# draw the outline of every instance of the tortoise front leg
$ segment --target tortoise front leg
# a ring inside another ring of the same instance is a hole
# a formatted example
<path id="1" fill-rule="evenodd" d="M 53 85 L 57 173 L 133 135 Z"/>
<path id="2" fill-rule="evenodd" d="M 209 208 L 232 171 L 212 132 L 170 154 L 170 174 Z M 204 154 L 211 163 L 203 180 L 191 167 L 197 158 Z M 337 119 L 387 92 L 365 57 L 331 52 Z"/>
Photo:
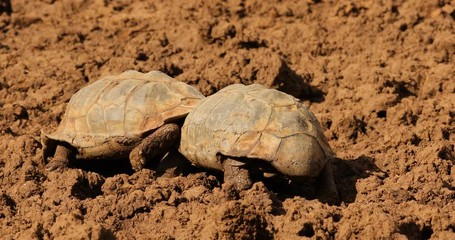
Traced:
<path id="1" fill-rule="evenodd" d="M 249 171 L 245 167 L 245 163 L 239 161 L 231 158 L 227 158 L 223 161 L 224 177 L 224 184 L 223 188 L 230 196 L 233 190 L 235 194 L 241 191 L 248 189 L 252 187 L 252 182 Z"/>
<path id="2" fill-rule="evenodd" d="M 74 152 L 70 149 L 62 145 L 57 145 L 54 156 L 50 162 L 46 165 L 46 170 L 49 171 L 53 171 L 53 170 L 66 168 L 68 166 L 70 158 L 74 158 Z"/>
<path id="3" fill-rule="evenodd" d="M 158 165 L 161 159 L 169 150 L 173 145 L 179 141 L 180 137 L 180 127 L 176 124 L 166 124 L 161 127 L 148 136 L 135 148 L 131 152 L 129 156 L 130 162 L 134 170 L 138 171 L 144 168 L 145 166 L 150 164 L 153 159 L 157 162 L 152 165 Z"/>

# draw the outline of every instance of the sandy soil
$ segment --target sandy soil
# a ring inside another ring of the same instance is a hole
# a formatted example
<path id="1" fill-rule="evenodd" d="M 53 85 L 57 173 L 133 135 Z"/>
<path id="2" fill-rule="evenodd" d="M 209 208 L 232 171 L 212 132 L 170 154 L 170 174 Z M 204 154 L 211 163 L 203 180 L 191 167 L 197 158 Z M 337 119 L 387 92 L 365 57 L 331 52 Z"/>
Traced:
<path id="1" fill-rule="evenodd" d="M 0 5 L 0 234 L 2 239 L 263 239 L 298 239 L 307 237 L 318 239 L 455 239 L 455 3 L 449 0 L 319 1 L 213 1 L 43 0 L 39 1 L 3 0 Z M 39 137 L 41 128 L 55 129 L 61 119 L 68 101 L 77 90 L 103 76 L 122 72 L 129 69 L 146 72 L 157 69 L 198 88 L 206 96 L 232 83 L 260 83 L 289 93 L 303 100 L 318 117 L 336 154 L 335 173 L 342 204 L 328 205 L 289 190 L 274 187 L 273 183 L 257 183 L 237 200 L 227 200 L 221 191 L 222 177 L 199 168 L 175 178 L 158 177 L 152 169 L 133 173 L 118 162 L 90 168 L 84 165 L 59 172 L 44 172 L 40 162 L 42 152 Z"/>

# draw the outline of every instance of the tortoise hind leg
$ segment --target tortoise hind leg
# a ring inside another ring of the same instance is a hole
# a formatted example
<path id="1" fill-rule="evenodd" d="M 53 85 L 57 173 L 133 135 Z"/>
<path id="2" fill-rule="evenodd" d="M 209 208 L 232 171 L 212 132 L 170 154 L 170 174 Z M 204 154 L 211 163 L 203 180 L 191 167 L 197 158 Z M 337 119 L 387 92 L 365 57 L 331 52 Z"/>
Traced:
<path id="1" fill-rule="evenodd" d="M 70 158 L 74 158 L 74 151 L 67 147 L 59 144 L 56 148 L 54 156 L 50 162 L 46 165 L 46 170 L 48 171 L 52 171 L 58 169 L 62 169 L 67 167 L 69 163 Z"/>
<path id="2" fill-rule="evenodd" d="M 317 181 L 317 196 L 320 201 L 331 204 L 336 204 L 340 201 L 339 200 L 338 194 L 333 175 L 332 165 L 330 161 L 327 164 L 320 174 L 320 175 Z"/>
<path id="3" fill-rule="evenodd" d="M 152 164 L 155 166 L 158 165 L 161 159 L 180 138 L 180 127 L 176 124 L 166 124 L 161 127 L 145 138 L 142 141 L 139 145 L 132 150 L 129 156 L 130 162 L 132 166 L 133 170 L 138 171 L 142 169 L 146 166 Z M 153 160 L 157 162 L 152 163 Z"/>

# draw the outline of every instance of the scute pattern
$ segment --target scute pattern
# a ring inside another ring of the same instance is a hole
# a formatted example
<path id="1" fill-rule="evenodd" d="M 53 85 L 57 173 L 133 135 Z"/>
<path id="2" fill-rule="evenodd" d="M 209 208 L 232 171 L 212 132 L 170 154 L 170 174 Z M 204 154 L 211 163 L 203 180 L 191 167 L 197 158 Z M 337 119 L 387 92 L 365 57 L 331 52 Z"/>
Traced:
<path id="1" fill-rule="evenodd" d="M 224 169 L 217 156 L 219 154 L 234 157 L 243 157 L 268 161 L 279 171 L 289 176 L 308 176 L 312 177 L 318 175 L 333 154 L 325 139 L 321 128 L 315 116 L 297 99 L 287 94 L 256 84 L 247 86 L 240 84 L 234 84 L 223 89 L 202 101 L 187 117 L 182 130 L 182 138 L 180 150 L 188 159 L 197 165 L 204 167 L 220 170 Z"/>
<path id="2" fill-rule="evenodd" d="M 184 117 L 204 96 L 192 87 L 176 80 L 158 71 L 152 71 L 145 74 L 131 70 L 115 76 L 108 76 L 81 89 L 71 98 L 64 116 L 56 132 L 46 135 L 50 139 L 67 142 L 75 147 L 87 148 L 97 146 L 117 137 L 126 137 L 132 139 L 140 138 L 143 133 L 153 130 L 172 120 Z"/>

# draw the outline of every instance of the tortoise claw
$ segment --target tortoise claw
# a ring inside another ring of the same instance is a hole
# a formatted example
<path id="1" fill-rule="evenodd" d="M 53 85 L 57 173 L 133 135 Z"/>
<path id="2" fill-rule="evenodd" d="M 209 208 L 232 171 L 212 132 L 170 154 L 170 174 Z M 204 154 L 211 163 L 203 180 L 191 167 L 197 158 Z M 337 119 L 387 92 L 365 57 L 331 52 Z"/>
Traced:
<path id="1" fill-rule="evenodd" d="M 68 165 L 68 160 L 63 159 L 59 158 L 51 160 L 45 167 L 45 170 L 48 171 L 54 171 L 60 169 L 65 169 Z"/>
<path id="2" fill-rule="evenodd" d="M 69 158 L 73 156 L 74 153 L 68 148 L 64 146 L 60 145 L 58 145 L 55 152 L 54 157 L 45 167 L 46 172 L 47 171 L 53 171 L 59 169 L 63 169 L 67 167 L 69 163 Z"/>

